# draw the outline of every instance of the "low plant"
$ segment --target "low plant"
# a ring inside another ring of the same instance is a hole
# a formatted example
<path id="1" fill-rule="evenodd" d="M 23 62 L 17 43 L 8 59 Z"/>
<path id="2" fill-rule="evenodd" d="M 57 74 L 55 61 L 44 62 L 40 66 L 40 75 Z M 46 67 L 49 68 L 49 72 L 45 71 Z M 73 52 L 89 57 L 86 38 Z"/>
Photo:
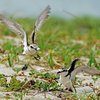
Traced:
<path id="1" fill-rule="evenodd" d="M 76 84 L 76 80 L 77 81 L 79 77 L 75 77 L 74 80 L 75 80 L 75 84 Z"/>
<path id="2" fill-rule="evenodd" d="M 78 82 L 81 86 L 83 81 L 83 80 L 78 80 Z"/>
<path id="3" fill-rule="evenodd" d="M 17 75 L 21 70 L 22 69 L 13 69 L 16 73 L 17 71 Z"/>
<path id="4" fill-rule="evenodd" d="M 94 82 L 95 83 L 98 79 L 98 77 L 94 78 L 93 76 L 92 78 Z"/>

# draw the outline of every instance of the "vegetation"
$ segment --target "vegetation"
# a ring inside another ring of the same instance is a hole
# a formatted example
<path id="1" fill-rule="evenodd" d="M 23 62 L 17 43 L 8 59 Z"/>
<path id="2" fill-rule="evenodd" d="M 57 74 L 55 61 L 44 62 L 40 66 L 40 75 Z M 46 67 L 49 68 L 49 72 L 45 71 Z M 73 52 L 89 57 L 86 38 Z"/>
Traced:
<path id="1" fill-rule="evenodd" d="M 42 61 L 36 61 L 33 57 L 27 56 L 25 57 L 30 60 L 27 62 L 23 61 L 23 65 L 25 64 L 29 66 L 34 64 L 37 65 L 48 68 L 57 69 L 61 67 L 69 68 L 72 61 L 76 58 L 84 58 L 84 61 L 87 57 L 89 60 L 87 64 L 91 67 L 96 67 L 99 71 L 100 69 L 100 62 L 98 62 L 98 61 L 100 54 L 100 19 L 98 18 L 94 18 L 85 16 L 80 18 L 82 20 L 74 19 L 63 19 L 55 17 L 52 17 L 47 20 L 44 24 L 40 30 L 36 35 L 36 42 L 40 48 L 40 52 L 39 50 L 38 52 L 41 57 Z M 59 90 L 57 83 L 57 81 L 53 80 L 57 78 L 55 76 L 51 76 L 47 73 L 43 74 L 38 73 L 33 70 L 30 71 L 30 77 L 31 75 L 32 79 L 33 80 L 27 81 L 27 79 L 23 82 L 19 81 L 21 80 L 16 80 L 16 76 L 11 76 L 11 80 L 9 84 L 8 82 L 7 84 L 5 76 L 1 74 L 0 77 L 0 85 L 6 87 L 6 90 L 11 91 L 21 91 L 25 90 L 26 88 L 33 89 L 37 89 L 41 90 L 42 89 L 46 91 L 49 89 L 55 91 L 55 90 Z M 21 47 L 20 49 L 20 43 L 18 47 L 13 39 L 2 43 L 0 43 L 1 47 L 0 48 L 0 54 L 1 56 L 5 54 L 6 54 L 5 58 L 1 59 L 0 57 L 0 63 L 4 64 L 8 67 L 13 67 L 15 63 L 16 64 L 20 64 L 20 60 L 18 56 L 19 55 L 24 51 Z M 12 19 L 15 21 L 19 23 L 25 30 L 28 33 L 28 37 L 31 42 L 30 36 L 34 28 L 35 19 L 31 19 L 25 18 L 23 19 Z M 6 36 L 10 36 L 14 38 L 19 38 L 21 37 L 17 35 L 11 31 L 5 26 L 0 24 L 0 39 L 4 38 Z M 86 96 L 85 94 L 85 100 L 96 98 L 92 95 Z M 18 97 L 22 98 L 23 93 L 22 91 L 19 95 L 15 94 L 16 99 Z M 39 76 L 43 78 L 44 80 L 47 79 L 46 81 L 41 80 L 43 81 L 37 80 Z M 76 94 L 69 97 L 72 98 L 78 98 Z M 15 70 L 18 74 L 20 70 Z M 77 63 L 77 65 L 81 65 L 81 63 Z M 69 96 L 65 95 L 66 99 Z M 34 62 L 30 61 L 34 60 Z M 5 63 L 9 62 L 8 63 L 8 64 Z M 82 99 L 81 99 L 79 100 L 84 100 Z M 81 80 L 80 83 L 81 85 Z"/>

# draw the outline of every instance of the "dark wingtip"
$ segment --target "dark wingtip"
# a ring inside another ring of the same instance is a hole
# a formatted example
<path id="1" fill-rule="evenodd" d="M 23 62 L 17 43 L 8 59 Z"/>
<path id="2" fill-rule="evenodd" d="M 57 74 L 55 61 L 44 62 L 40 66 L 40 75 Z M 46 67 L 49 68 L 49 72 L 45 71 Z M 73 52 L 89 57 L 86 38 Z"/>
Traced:
<path id="1" fill-rule="evenodd" d="M 77 61 L 80 61 L 80 59 L 76 58 L 77 59 L 73 60 L 73 63 L 72 61 L 71 67 L 73 67 L 74 68 Z"/>
<path id="2" fill-rule="evenodd" d="M 76 62 L 81 60 L 77 58 L 72 62 L 70 69 L 69 70 L 69 74 L 74 70 Z M 67 74 L 67 76 L 68 76 L 68 75 Z"/>
<path id="3" fill-rule="evenodd" d="M 72 62 L 77 61 L 81 61 L 79 60 L 81 59 L 77 58 Z"/>
<path id="4" fill-rule="evenodd" d="M 49 4 L 46 8 L 49 10 L 51 9 Z"/>

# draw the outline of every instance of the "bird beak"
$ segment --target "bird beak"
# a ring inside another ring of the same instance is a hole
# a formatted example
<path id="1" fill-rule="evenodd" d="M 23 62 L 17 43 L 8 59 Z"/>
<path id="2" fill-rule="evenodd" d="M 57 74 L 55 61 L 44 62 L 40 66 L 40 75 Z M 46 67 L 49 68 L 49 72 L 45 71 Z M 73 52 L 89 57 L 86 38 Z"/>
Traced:
<path id="1" fill-rule="evenodd" d="M 40 50 L 40 48 L 35 48 L 36 51 Z"/>
<path id="2" fill-rule="evenodd" d="M 37 50 L 40 50 L 40 48 L 37 48 Z"/>
<path id="3" fill-rule="evenodd" d="M 61 73 L 61 71 L 58 71 L 57 74 Z"/>

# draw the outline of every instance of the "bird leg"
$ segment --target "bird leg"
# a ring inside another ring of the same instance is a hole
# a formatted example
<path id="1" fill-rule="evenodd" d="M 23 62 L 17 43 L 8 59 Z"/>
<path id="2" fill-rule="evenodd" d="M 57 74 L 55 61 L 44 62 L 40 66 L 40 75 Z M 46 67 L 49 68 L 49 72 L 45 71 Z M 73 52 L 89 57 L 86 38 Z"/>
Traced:
<path id="1" fill-rule="evenodd" d="M 40 59 L 40 57 L 37 53 L 37 57 L 34 56 L 35 59 L 38 60 Z"/>
<path id="2" fill-rule="evenodd" d="M 37 53 L 37 56 L 40 60 L 40 57 Z"/>
<path id="3" fill-rule="evenodd" d="M 36 58 L 35 56 L 33 57 L 37 60 L 39 60 L 37 56 Z"/>

